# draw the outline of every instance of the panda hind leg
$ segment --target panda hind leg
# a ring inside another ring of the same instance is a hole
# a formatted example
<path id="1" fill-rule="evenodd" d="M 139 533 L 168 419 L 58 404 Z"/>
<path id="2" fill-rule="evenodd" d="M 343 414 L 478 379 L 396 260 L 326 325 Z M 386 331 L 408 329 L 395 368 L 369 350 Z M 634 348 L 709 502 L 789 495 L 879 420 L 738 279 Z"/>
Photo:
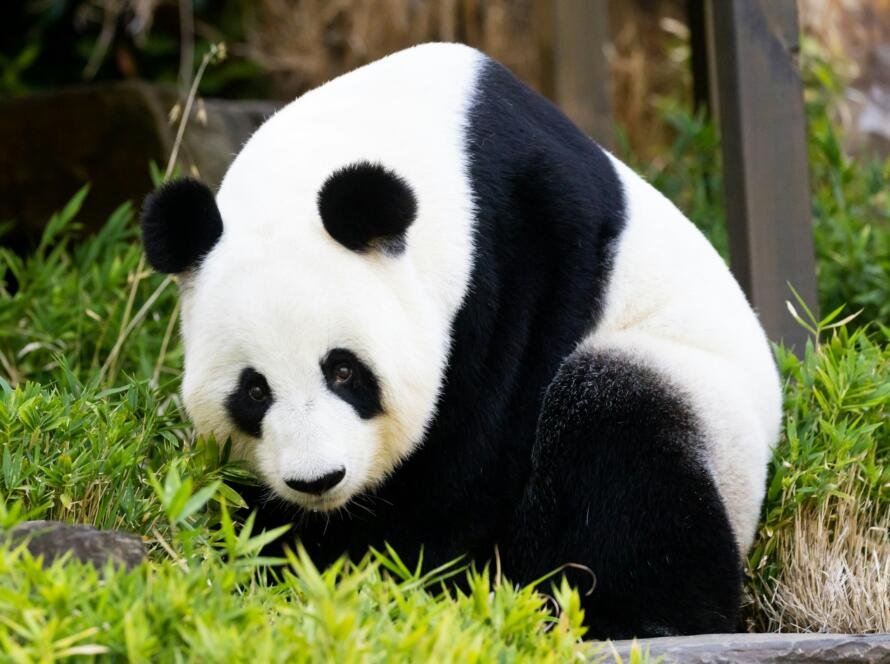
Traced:
<path id="1" fill-rule="evenodd" d="M 590 569 L 584 572 L 574 565 L 564 568 L 581 593 L 589 638 L 622 638 L 735 631 L 740 600 L 741 564 L 738 548 L 721 499 L 704 465 L 702 432 L 685 399 L 655 372 L 612 350 L 572 354 L 563 365 L 545 395 L 532 457 L 532 472 L 516 515 L 511 541 L 505 546 L 504 566 L 517 582 L 530 582 L 570 562 Z"/>

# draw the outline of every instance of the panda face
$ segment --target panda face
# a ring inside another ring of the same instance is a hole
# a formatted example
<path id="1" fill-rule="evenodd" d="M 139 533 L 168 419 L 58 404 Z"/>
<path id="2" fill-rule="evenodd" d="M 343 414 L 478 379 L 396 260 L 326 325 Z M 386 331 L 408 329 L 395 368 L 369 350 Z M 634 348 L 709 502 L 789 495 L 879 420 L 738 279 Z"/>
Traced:
<path id="1" fill-rule="evenodd" d="M 314 510 L 333 510 L 380 483 L 418 443 L 433 413 L 447 353 L 448 324 L 432 306 L 405 255 L 351 250 L 326 236 L 310 243 L 300 232 L 275 232 L 285 224 L 271 224 L 268 233 L 239 232 L 232 223 L 196 272 L 182 276 L 182 332 L 185 345 L 184 403 L 199 431 L 232 438 L 235 456 L 247 461 L 276 495 Z M 221 206 L 223 220 L 250 212 Z"/>

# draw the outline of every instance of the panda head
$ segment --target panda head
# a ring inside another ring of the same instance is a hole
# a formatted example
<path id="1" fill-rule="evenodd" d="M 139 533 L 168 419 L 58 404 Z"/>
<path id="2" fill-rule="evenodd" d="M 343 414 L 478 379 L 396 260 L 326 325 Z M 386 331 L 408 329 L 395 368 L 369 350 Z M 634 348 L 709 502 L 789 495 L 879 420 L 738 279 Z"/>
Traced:
<path id="1" fill-rule="evenodd" d="M 181 293 L 181 331 L 184 347 L 183 402 L 198 432 L 233 440 L 233 453 L 247 462 L 276 496 L 311 510 L 331 510 L 380 485 L 421 444 L 435 414 L 446 370 L 463 358 L 450 357 L 452 326 L 469 292 L 474 261 L 475 205 L 465 144 L 467 119 L 483 57 L 478 51 L 455 44 L 429 44 L 402 51 L 326 83 L 280 109 L 253 134 L 231 164 L 216 194 L 190 178 L 169 183 L 147 199 L 141 219 L 146 256 L 156 270 L 177 275 Z"/>
<path id="2" fill-rule="evenodd" d="M 407 234 L 421 210 L 410 182 L 382 163 L 365 160 L 342 163 L 323 174 L 279 181 L 260 176 L 247 153 L 240 166 L 236 161 L 216 197 L 204 184 L 190 178 L 171 181 L 146 199 L 141 222 L 144 246 L 149 263 L 157 270 L 178 275 L 182 298 L 182 333 L 185 346 L 183 401 L 199 432 L 232 437 L 235 455 L 247 461 L 276 495 L 310 510 L 336 510 L 357 494 L 376 487 L 421 440 L 437 399 L 447 347 L 447 323 L 417 278 L 415 266 L 406 254 Z"/>

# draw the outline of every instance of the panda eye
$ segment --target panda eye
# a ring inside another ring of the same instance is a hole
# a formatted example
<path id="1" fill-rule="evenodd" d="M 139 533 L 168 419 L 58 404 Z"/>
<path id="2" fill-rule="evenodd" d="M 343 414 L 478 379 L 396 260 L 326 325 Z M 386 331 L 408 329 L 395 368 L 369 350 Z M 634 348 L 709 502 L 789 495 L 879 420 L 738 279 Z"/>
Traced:
<path id="1" fill-rule="evenodd" d="M 332 374 L 335 384 L 344 385 L 351 381 L 353 377 L 353 370 L 350 364 L 346 362 L 338 362 L 333 368 Z"/>
<path id="2" fill-rule="evenodd" d="M 335 396 L 352 406 L 361 419 L 369 419 L 383 412 L 379 382 L 373 371 L 353 352 L 345 348 L 333 348 L 320 361 L 320 367 L 325 383 Z"/>
<path id="3" fill-rule="evenodd" d="M 266 401 L 268 395 L 267 391 L 261 386 L 256 384 L 249 387 L 248 392 L 248 396 L 253 400 L 259 402 Z"/>
<path id="4" fill-rule="evenodd" d="M 225 406 L 232 423 L 242 432 L 259 439 L 262 435 L 262 422 L 267 412 L 275 400 L 275 396 L 265 377 L 253 368 L 248 366 L 242 369 L 237 384 L 225 400 Z"/>
<path id="5" fill-rule="evenodd" d="M 362 364 L 351 352 L 345 349 L 334 349 L 321 361 L 321 368 L 326 381 L 330 387 L 355 389 L 361 387 L 363 380 Z"/>

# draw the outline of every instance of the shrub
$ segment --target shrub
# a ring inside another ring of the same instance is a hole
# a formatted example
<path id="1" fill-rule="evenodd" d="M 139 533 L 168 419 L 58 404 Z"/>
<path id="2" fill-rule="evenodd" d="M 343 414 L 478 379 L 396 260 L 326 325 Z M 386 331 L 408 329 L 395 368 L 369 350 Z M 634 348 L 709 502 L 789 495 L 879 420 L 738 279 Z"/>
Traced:
<path id="1" fill-rule="evenodd" d="M 763 521 L 748 562 L 753 626 L 766 630 L 839 631 L 890 631 L 890 597 L 887 584 L 890 566 L 890 374 L 890 328 L 878 325 L 850 330 L 842 326 L 830 331 L 830 337 L 822 344 L 809 343 L 802 360 L 783 348 L 777 348 L 777 357 L 785 382 L 785 432 L 772 461 Z M 816 326 L 817 338 L 824 334 L 822 326 Z"/>
<path id="2" fill-rule="evenodd" d="M 843 92 L 844 86 L 835 72 L 839 70 L 822 56 L 811 42 L 805 51 L 807 65 L 804 69 L 809 130 L 809 156 L 820 303 L 825 312 L 845 304 L 854 309 L 863 309 L 862 321 L 890 321 L 890 191 L 887 186 L 890 176 L 890 160 L 856 160 L 844 153 L 841 137 L 832 118 L 833 103 Z"/>
<path id="3" fill-rule="evenodd" d="M 303 553 L 291 556 L 274 584 L 255 574 L 256 546 L 243 546 L 240 555 L 225 557 L 209 549 L 199 561 L 149 563 L 129 572 L 109 566 L 100 572 L 85 564 L 57 561 L 45 570 L 20 547 L 2 546 L 0 555 L 0 648 L 13 661 L 49 661 L 56 658 L 97 655 L 140 661 L 228 662 L 233 661 L 293 662 L 490 661 L 557 662 L 588 659 L 595 649 L 579 642 L 581 616 L 577 596 L 562 585 L 554 595 L 561 617 L 551 622 L 545 611 L 546 597 L 529 588 L 518 589 L 506 583 L 492 584 L 487 574 L 470 575 L 467 591 L 447 595 L 435 588 L 442 571 L 426 576 L 399 567 L 397 557 L 370 556 L 356 566 L 341 562 L 320 573 Z M 238 538 L 233 529 L 226 537 Z"/>

